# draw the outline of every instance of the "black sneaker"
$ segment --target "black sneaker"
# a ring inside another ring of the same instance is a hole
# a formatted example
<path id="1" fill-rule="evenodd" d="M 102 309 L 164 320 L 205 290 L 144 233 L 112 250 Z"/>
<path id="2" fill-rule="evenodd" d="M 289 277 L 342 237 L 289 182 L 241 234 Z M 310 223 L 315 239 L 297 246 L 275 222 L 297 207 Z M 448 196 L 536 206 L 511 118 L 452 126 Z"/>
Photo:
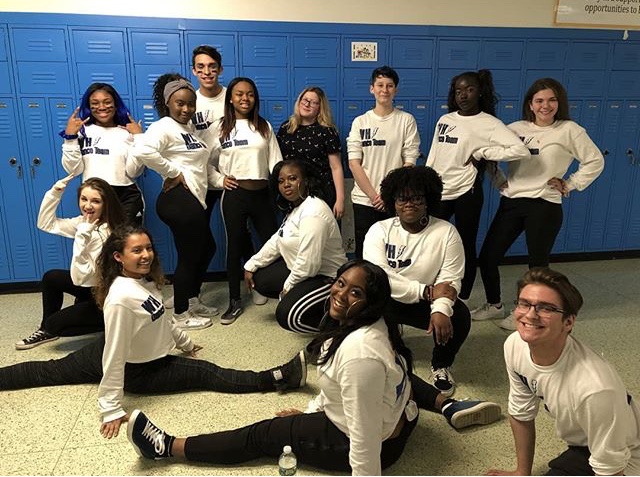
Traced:
<path id="1" fill-rule="evenodd" d="M 231 299 L 229 307 L 221 317 L 219 322 L 223 325 L 228 325 L 234 323 L 238 317 L 242 314 L 244 310 L 242 306 L 242 302 L 241 299 Z"/>
<path id="2" fill-rule="evenodd" d="M 279 391 L 301 388 L 306 384 L 307 372 L 305 354 L 304 350 L 301 350 L 291 361 L 273 370 L 272 372 L 275 388 Z"/>
<path id="3" fill-rule="evenodd" d="M 501 416 L 501 409 L 499 405 L 493 402 L 479 401 L 456 401 L 444 406 L 442 413 L 453 428 L 460 429 L 474 425 L 484 425 L 497 421 Z"/>
<path id="4" fill-rule="evenodd" d="M 131 414 L 128 422 L 127 431 L 128 438 L 136 451 L 140 456 L 150 459 L 159 460 L 165 458 L 171 457 L 170 449 L 175 437 L 169 435 L 152 423 L 142 411 L 136 409 Z"/>
<path id="5" fill-rule="evenodd" d="M 18 350 L 24 350 L 33 348 L 47 342 L 53 341 L 58 339 L 59 337 L 51 334 L 43 329 L 38 329 L 28 337 L 21 340 L 15 343 L 15 348 Z"/>
<path id="6" fill-rule="evenodd" d="M 431 377 L 433 381 L 433 385 L 440 391 L 440 393 L 447 397 L 452 395 L 455 390 L 455 382 L 449 370 L 447 367 L 434 369 L 432 366 L 432 373 Z"/>

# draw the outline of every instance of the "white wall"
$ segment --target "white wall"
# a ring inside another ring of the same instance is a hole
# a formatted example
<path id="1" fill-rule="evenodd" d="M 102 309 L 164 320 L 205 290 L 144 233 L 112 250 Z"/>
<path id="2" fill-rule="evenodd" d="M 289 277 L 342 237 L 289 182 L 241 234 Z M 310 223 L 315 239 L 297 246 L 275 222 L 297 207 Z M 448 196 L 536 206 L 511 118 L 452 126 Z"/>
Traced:
<path id="1" fill-rule="evenodd" d="M 0 11 L 13 12 L 75 13 L 112 15 L 241 20 L 287 21 L 436 25 L 534 27 L 552 27 L 556 0 L 182 0 L 169 2 L 153 0 L 27 0 L 0 0 Z"/>

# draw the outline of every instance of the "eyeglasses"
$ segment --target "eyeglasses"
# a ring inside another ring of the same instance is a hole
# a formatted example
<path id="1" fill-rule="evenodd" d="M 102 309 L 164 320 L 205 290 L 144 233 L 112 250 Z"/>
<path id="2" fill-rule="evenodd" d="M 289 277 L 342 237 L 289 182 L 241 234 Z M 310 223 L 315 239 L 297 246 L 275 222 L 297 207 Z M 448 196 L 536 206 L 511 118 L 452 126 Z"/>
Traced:
<path id="1" fill-rule="evenodd" d="M 312 106 L 315 107 L 319 106 L 320 104 L 320 102 L 311 100 L 304 98 L 303 97 L 300 101 L 300 103 L 308 107 Z"/>
<path id="2" fill-rule="evenodd" d="M 525 300 L 518 299 L 514 301 L 517 310 L 526 314 L 532 306 L 538 315 L 543 316 L 549 316 L 554 313 L 564 314 L 566 312 L 559 308 L 549 304 L 544 303 L 532 304 Z"/>
<path id="3" fill-rule="evenodd" d="M 425 204 L 425 198 L 426 197 L 417 195 L 409 196 L 400 195 L 395 198 L 395 203 L 398 205 L 404 205 L 410 202 L 415 205 L 421 205 Z"/>

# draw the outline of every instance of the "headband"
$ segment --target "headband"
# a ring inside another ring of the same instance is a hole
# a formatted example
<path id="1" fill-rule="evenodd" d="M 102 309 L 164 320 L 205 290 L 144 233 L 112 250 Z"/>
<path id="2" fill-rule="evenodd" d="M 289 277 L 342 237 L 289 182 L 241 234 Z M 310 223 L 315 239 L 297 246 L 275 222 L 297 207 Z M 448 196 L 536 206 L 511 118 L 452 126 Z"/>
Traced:
<path id="1" fill-rule="evenodd" d="M 181 78 L 181 79 L 171 81 L 166 84 L 163 91 L 163 95 L 165 104 L 167 104 L 172 94 L 181 89 L 189 89 L 195 94 L 196 92 L 194 88 L 191 83 L 186 80 Z"/>

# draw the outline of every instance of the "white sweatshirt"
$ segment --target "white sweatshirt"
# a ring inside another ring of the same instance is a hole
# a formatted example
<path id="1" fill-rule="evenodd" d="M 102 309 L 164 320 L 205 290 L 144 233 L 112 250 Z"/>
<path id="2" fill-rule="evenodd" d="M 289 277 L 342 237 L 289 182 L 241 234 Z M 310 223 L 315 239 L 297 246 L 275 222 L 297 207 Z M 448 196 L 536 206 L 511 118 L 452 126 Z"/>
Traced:
<path id="1" fill-rule="evenodd" d="M 223 86 L 221 92 L 213 98 L 205 97 L 201 92 L 199 88 L 196 92 L 196 112 L 192 120 L 197 132 L 198 131 L 203 131 L 209 128 L 218 120 L 224 116 L 224 101 L 227 88 Z"/>
<path id="2" fill-rule="evenodd" d="M 135 174 L 144 165 L 159 173 L 163 179 L 174 178 L 182 173 L 190 191 L 206 210 L 205 200 L 207 188 L 207 167 L 211 152 L 206 143 L 202 142 L 195 134 L 195 127 L 190 123 L 186 125 L 180 123 L 167 116 L 151 124 L 145 133 L 136 135 L 134 144 L 127 161 L 127 175 Z"/>
<path id="3" fill-rule="evenodd" d="M 451 112 L 444 115 L 438 120 L 426 164 L 440 174 L 444 184 L 442 200 L 452 200 L 458 198 L 472 188 L 476 180 L 477 170 L 473 164 L 464 165 L 472 155 L 477 160 L 484 159 L 492 161 L 525 161 L 531 159 L 530 153 L 515 134 L 510 130 L 498 119 L 484 112 L 471 116 L 463 116 L 456 112 Z"/>
<path id="4" fill-rule="evenodd" d="M 604 159 L 602 153 L 589 137 L 585 129 L 573 121 L 558 120 L 548 127 L 541 127 L 530 121 L 520 121 L 510 124 L 509 128 L 517 134 L 529 149 L 532 160 L 512 162 L 507 165 L 507 175 L 508 187 L 500 192 L 507 198 L 541 198 L 554 203 L 561 203 L 562 197 L 561 193 L 547 185 L 547 181 L 554 177 L 563 178 L 574 158 L 580 163 L 578 170 L 569 176 L 566 183 L 569 190 L 583 190 L 597 178 L 604 168 Z"/>
<path id="5" fill-rule="evenodd" d="M 515 332 L 504 342 L 504 354 L 510 385 L 508 411 L 511 416 L 520 421 L 531 421 L 535 419 L 541 402 L 554 420 L 557 434 L 570 446 L 587 446 L 591 454 L 589 462 L 595 474 L 612 475 L 622 471 L 627 475 L 640 475 L 640 409 L 633 398 L 629 404 L 625 385 L 614 368 L 592 350 L 570 335 L 558 360 L 550 366 L 536 365 L 531 359 L 529 345 Z"/>
<path id="6" fill-rule="evenodd" d="M 329 362 L 317 368 L 318 381 L 321 391 L 309 404 L 305 412 L 310 413 L 324 411 L 333 424 L 350 438 L 349 460 L 352 470 L 352 475 L 381 475 L 381 464 L 380 457 L 382 442 L 391 436 L 402 415 L 409 400 L 411 387 L 407 372 L 405 360 L 394 352 L 388 337 L 388 328 L 382 318 L 371 325 L 360 328 L 347 336 Z M 323 346 L 324 350 L 328 349 L 330 341 L 326 341 Z"/>
<path id="7" fill-rule="evenodd" d="M 247 261 L 244 267 L 248 271 L 253 272 L 272 263 L 281 256 L 290 271 L 282 289 L 286 292 L 302 281 L 320 275 L 331 277 L 335 277 L 338 268 L 347 261 L 342 244 L 342 238 L 332 211 L 322 199 L 315 197 L 307 197 L 302 203 L 288 214 L 279 229 L 251 259 Z"/>
<path id="8" fill-rule="evenodd" d="M 348 160 L 361 160 L 363 169 L 376 192 L 380 192 L 380 183 L 391 170 L 401 167 L 406 163 L 415 164 L 419 155 L 420 139 L 415 119 L 411 114 L 401 110 L 395 109 L 390 113 L 382 118 L 370 110 L 354 119 L 347 141 Z M 373 207 L 370 199 L 355 182 L 350 196 L 353 203 Z"/>
<path id="9" fill-rule="evenodd" d="M 461 280 L 464 274 L 464 251 L 461 239 L 455 227 L 446 221 L 431 217 L 427 226 L 420 233 L 410 233 L 401 226 L 399 219 L 395 217 L 374 223 L 365 236 L 363 248 L 363 258 L 383 268 L 389 277 L 391 288 L 391 296 L 394 300 L 404 303 L 416 303 L 423 298 L 424 287 L 448 281 L 459 293 L 461 286 Z M 431 312 L 441 312 L 450 318 L 453 314 L 453 300 L 443 297 L 435 300 L 431 306 Z"/>
<path id="10" fill-rule="evenodd" d="M 134 142 L 134 136 L 122 127 L 110 127 L 106 128 L 95 124 L 90 124 L 80 129 L 78 139 L 64 140 L 62 147 L 62 165 L 66 172 L 75 176 L 83 174 L 83 181 L 93 177 L 101 178 L 111 185 L 116 186 L 127 186 L 132 184 L 137 175 L 129 176 L 125 173 L 126 161 L 129 151 Z"/>
<path id="11" fill-rule="evenodd" d="M 111 232 L 108 224 L 103 223 L 98 226 L 85 222 L 82 215 L 72 218 L 58 218 L 55 214 L 63 193 L 53 188 L 45 193 L 40 208 L 37 222 L 37 226 L 40 230 L 65 237 L 74 239 L 73 250 L 70 267 L 71 280 L 76 286 L 91 287 L 95 286 L 97 280 L 96 271 L 96 261 L 102 250 L 103 245 Z"/>
<path id="12" fill-rule="evenodd" d="M 209 167 L 209 183 L 216 188 L 223 188 L 224 176 L 232 176 L 239 180 L 267 180 L 275 164 L 283 160 L 272 126 L 268 122 L 269 132 L 266 139 L 253 129 L 248 120 L 239 118 L 236 122 L 235 128 L 231 133 L 230 138 L 220 138 L 220 121 L 213 125 L 208 130 L 211 136 L 204 140 L 212 146 L 212 154 L 211 167 Z"/>
<path id="13" fill-rule="evenodd" d="M 188 353 L 195 347 L 187 333 L 172 325 L 170 314 L 165 313 L 162 294 L 154 282 L 143 279 L 136 279 L 119 276 L 112 283 L 104 303 L 105 345 L 102 360 L 103 376 L 98 389 L 98 403 L 104 423 L 123 417 L 126 413 L 121 404 L 124 391 L 125 363 L 146 363 L 166 356 L 176 348 Z"/>

